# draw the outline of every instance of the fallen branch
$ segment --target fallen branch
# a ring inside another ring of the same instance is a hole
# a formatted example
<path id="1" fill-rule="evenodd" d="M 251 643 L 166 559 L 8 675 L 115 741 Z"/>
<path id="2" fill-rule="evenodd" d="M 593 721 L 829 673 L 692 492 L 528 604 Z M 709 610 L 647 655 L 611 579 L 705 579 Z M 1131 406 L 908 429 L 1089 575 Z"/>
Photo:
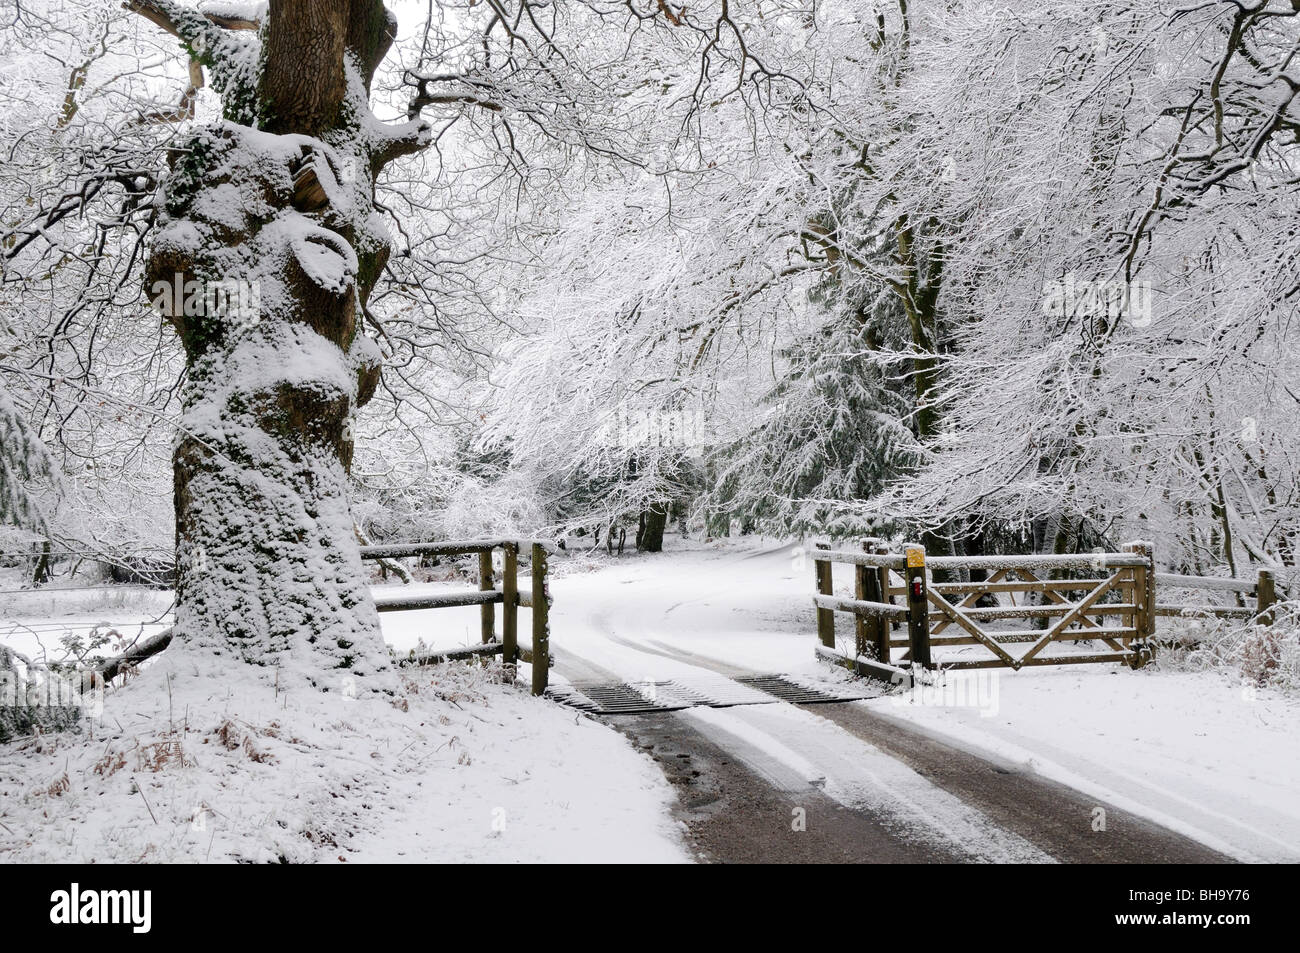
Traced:
<path id="1" fill-rule="evenodd" d="M 92 679 L 98 676 L 106 684 L 129 667 L 133 667 L 166 649 L 173 638 L 174 628 L 170 628 L 130 647 L 122 655 L 106 661 L 94 670 L 86 673 L 86 677 Z"/>
<path id="2" fill-rule="evenodd" d="M 375 559 L 385 571 L 394 573 L 404 585 L 409 585 L 414 581 L 410 572 L 398 562 L 386 557 L 376 557 Z M 364 547 L 372 545 L 369 540 L 359 527 L 354 522 L 354 534 L 359 544 Z"/>

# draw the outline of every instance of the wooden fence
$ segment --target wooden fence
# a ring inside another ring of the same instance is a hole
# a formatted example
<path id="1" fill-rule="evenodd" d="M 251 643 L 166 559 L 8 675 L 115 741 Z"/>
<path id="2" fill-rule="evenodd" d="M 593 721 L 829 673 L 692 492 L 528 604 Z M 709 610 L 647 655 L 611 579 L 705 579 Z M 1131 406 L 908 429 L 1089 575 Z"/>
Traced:
<path id="1" fill-rule="evenodd" d="M 375 599 L 379 612 L 473 606 L 481 606 L 481 644 L 416 658 L 417 663 L 478 656 L 501 655 L 510 680 L 519 661 L 532 665 L 532 694 L 541 696 L 547 688 L 551 656 L 549 646 L 549 619 L 548 554 L 546 544 L 536 541 L 478 540 L 363 546 L 360 552 L 364 560 L 396 559 L 413 557 L 477 555 L 478 559 L 477 589 L 448 592 L 386 595 Z M 531 646 L 519 643 L 519 608 L 531 609 Z M 527 553 L 529 586 L 521 589 L 519 565 L 522 554 Z M 503 555 L 500 588 L 497 584 L 493 555 L 499 548 Z M 496 632 L 496 605 L 502 605 L 501 634 Z"/>
<path id="2" fill-rule="evenodd" d="M 928 556 L 921 545 L 908 545 L 903 553 L 892 553 L 880 540 L 864 540 L 861 552 L 835 550 L 818 543 L 814 555 L 819 656 L 846 663 L 863 673 L 897 679 L 904 664 L 957 669 L 1121 662 L 1137 668 L 1150 657 L 1159 616 L 1202 616 L 1270 621 L 1276 596 L 1272 573 L 1263 569 L 1255 581 L 1156 573 L 1151 545 L 1139 542 L 1126 545 L 1122 552 L 1069 555 L 1013 555 L 976 557 Z M 1236 607 L 1158 603 L 1157 588 L 1232 592 L 1238 600 Z M 854 650 L 851 657 L 836 651 L 835 613 L 854 617 Z M 854 597 L 835 596 L 832 570 L 835 563 L 854 566 Z M 1076 648 L 1080 642 L 1100 642 L 1104 649 L 1047 652 L 1055 644 Z M 974 656 L 937 653 L 971 645 L 987 650 Z M 1007 623 L 1039 621 L 1038 628 L 1005 628 Z M 1244 605 L 1248 595 L 1256 604 Z"/>

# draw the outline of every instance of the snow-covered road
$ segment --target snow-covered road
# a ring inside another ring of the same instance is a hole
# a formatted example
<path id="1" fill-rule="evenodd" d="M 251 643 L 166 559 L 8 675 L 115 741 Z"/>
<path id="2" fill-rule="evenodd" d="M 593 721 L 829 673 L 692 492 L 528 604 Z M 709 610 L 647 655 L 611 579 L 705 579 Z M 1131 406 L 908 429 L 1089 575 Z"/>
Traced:
<path id="1" fill-rule="evenodd" d="M 895 724 L 898 738 L 930 735 L 1033 782 L 1056 781 L 1070 789 L 1071 822 L 1090 837 L 1102 816 L 1113 833 L 1120 817 L 1143 818 L 1238 860 L 1300 860 L 1300 705 L 1283 698 L 1239 690 L 1220 673 L 1134 672 L 1115 666 L 1090 666 L 985 674 L 979 706 L 938 705 L 931 699 L 892 696 L 856 703 L 877 727 L 856 732 L 809 708 L 780 704 L 692 709 L 674 716 L 774 786 L 792 795 L 814 789 L 848 808 L 870 812 L 903 837 L 965 857 L 993 860 L 1049 860 L 1052 843 L 1029 840 L 990 818 L 995 802 L 982 809 L 931 780 L 932 771 L 907 755 L 920 744 L 900 745 L 892 755 L 869 740 L 881 725 Z M 812 680 L 837 677 L 814 661 L 810 566 L 800 550 L 784 543 L 679 544 L 661 555 L 632 557 L 596 571 L 564 573 L 554 581 L 553 645 L 557 658 L 556 680 L 705 683 L 724 675 L 781 672 Z M 841 635 L 850 637 L 851 625 L 840 622 Z"/>
<path id="2" fill-rule="evenodd" d="M 427 700 L 441 715 L 403 720 L 384 707 L 356 729 L 365 739 L 341 745 L 330 731 L 301 751 L 274 740 L 285 714 L 273 687 L 242 686 L 239 714 L 284 765 L 328 787 L 358 759 L 377 771 L 393 757 L 376 786 L 331 786 L 323 815 L 353 858 L 685 860 L 679 833 L 684 821 L 696 857 L 729 860 L 1191 861 L 1221 859 L 1296 861 L 1300 853 L 1300 702 L 1274 693 L 1244 689 L 1222 672 L 1163 671 L 1158 664 L 1139 671 L 1099 665 L 980 674 L 979 693 L 963 698 L 885 694 L 860 702 L 799 706 L 778 702 L 604 718 L 659 764 L 660 770 L 598 724 L 548 702 L 484 684 L 474 705 Z M 762 695 L 732 679 L 758 672 L 842 686 L 843 675 L 815 662 L 808 558 L 789 546 L 749 539 L 690 544 L 671 537 L 666 553 L 605 559 L 572 552 L 554 559 L 552 638 L 555 683 L 665 683 Z M 37 593 L 10 607 L 6 622 L 28 652 L 53 643 L 61 628 L 93 619 L 153 619 L 167 610 L 168 593 Z M 0 808 L 26 857 L 54 857 L 82 822 L 134 824 L 135 800 L 93 770 L 104 752 L 97 741 L 73 767 L 74 791 L 57 798 L 67 824 L 53 829 L 33 811 L 29 830 Z M 187 834 L 193 803 L 211 803 L 228 819 L 250 813 L 243 793 L 193 765 L 173 796 L 176 819 L 158 856 L 245 857 L 277 848 L 280 826 L 238 827 L 240 841 L 216 845 Z M 477 607 L 385 614 L 384 637 L 402 651 L 423 639 L 435 649 L 473 644 L 481 637 Z M 158 676 L 113 696 L 111 724 L 128 748 L 171 728 L 174 685 Z M 51 810 L 46 789 L 57 765 L 38 752 L 13 750 L 11 777 L 39 811 Z M 195 686 L 191 720 L 213 704 L 224 714 L 235 690 Z M 77 796 L 103 804 L 106 790 L 123 799 L 114 810 L 78 814 Z M 362 812 L 383 803 L 382 822 L 355 822 L 352 799 Z M 82 831 L 77 837 L 93 852 L 119 849 Z M 275 793 L 262 779 L 256 786 L 259 804 Z M 508 820 L 508 836 L 496 830 L 492 811 Z M 264 763 L 238 763 L 240 771 L 268 772 Z M 456 682 L 456 669 L 430 677 Z M 221 760 L 200 762 L 220 774 Z"/>

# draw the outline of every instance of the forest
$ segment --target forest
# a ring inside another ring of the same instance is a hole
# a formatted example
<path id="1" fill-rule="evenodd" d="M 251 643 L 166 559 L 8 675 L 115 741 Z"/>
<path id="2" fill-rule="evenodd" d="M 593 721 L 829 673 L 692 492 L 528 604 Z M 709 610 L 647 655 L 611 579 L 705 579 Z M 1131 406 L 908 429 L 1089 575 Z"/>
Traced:
<path id="1" fill-rule="evenodd" d="M 96 586 L 157 590 L 173 653 L 239 685 L 241 659 L 285 686 L 391 695 L 398 676 L 371 590 L 431 567 L 398 559 L 362 564 L 362 547 L 453 540 L 538 540 L 582 566 L 670 566 L 677 547 L 894 541 L 939 557 L 1102 554 L 1145 540 L 1160 573 L 1277 583 L 1270 635 L 1248 625 L 1218 631 L 1219 648 L 1262 686 L 1294 692 L 1300 676 L 1300 0 L 125 0 L 0 0 L 0 579 L 11 594 Z M 121 627 L 65 635 L 47 659 L 81 664 L 135 643 Z M 0 638 L 0 671 L 40 661 Z"/>

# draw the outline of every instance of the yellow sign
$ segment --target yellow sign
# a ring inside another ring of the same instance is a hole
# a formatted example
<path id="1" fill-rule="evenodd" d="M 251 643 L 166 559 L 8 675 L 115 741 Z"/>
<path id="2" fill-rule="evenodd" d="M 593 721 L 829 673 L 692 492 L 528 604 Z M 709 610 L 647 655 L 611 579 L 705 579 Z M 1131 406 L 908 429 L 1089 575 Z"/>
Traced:
<path id="1" fill-rule="evenodd" d="M 920 547 L 908 547 L 906 550 L 906 563 L 909 568 L 924 567 L 925 563 L 925 550 Z"/>

